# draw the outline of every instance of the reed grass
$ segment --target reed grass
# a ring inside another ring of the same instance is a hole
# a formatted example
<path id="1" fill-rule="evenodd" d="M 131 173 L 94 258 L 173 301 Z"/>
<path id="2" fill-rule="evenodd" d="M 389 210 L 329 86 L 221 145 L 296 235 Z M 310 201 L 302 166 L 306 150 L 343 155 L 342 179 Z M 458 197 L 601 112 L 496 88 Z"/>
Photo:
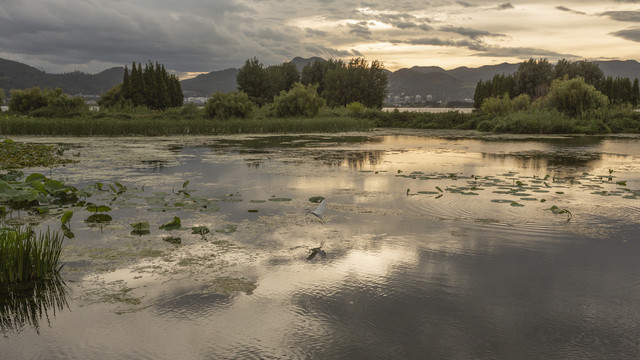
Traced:
<path id="1" fill-rule="evenodd" d="M 31 228 L 26 227 L 11 229 L 3 229 L 0 233 L 0 285 L 4 285 L 50 278 L 59 272 L 62 266 L 60 264 L 60 257 L 62 249 L 63 236 L 56 232 L 47 231 L 36 234 Z"/>
<path id="2" fill-rule="evenodd" d="M 184 114 L 169 111 L 165 112 L 131 113 L 97 113 L 79 117 L 65 118 L 39 118 L 20 116 L 0 116 L 0 135 L 33 135 L 56 136 L 124 136 L 131 135 L 154 136 L 181 135 L 207 135 L 253 133 L 291 133 L 365 131 L 370 130 L 375 126 L 375 122 L 369 119 L 358 118 L 339 113 L 327 111 L 323 112 L 317 117 L 288 117 L 284 118 L 272 117 L 259 113 L 248 119 L 231 118 L 222 120 L 218 119 L 208 119 L 200 114 Z"/>

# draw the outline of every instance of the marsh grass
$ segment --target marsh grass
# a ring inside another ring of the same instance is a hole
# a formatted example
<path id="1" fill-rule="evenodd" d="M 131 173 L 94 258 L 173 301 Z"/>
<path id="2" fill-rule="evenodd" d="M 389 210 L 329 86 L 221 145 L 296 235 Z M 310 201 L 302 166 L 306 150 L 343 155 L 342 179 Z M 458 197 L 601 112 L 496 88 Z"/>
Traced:
<path id="1" fill-rule="evenodd" d="M 207 119 L 203 112 L 191 110 L 187 112 L 176 110 L 159 111 L 105 112 L 98 112 L 83 116 L 67 118 L 39 118 L 20 116 L 0 116 L 0 135 L 85 136 L 121 136 L 132 135 L 155 136 L 180 135 L 206 135 L 252 133 L 288 133 L 366 131 L 375 127 L 375 122 L 369 119 L 350 116 L 346 111 L 324 109 L 315 117 L 271 117 L 264 111 L 256 111 L 251 118 Z"/>
<path id="2" fill-rule="evenodd" d="M 56 232 L 51 232 L 50 230 L 36 234 L 30 227 L 24 227 L 13 229 L 3 229 L 0 233 L 0 285 L 5 285 L 50 278 L 58 274 L 62 266 L 59 262 L 62 249 L 63 236 Z"/>

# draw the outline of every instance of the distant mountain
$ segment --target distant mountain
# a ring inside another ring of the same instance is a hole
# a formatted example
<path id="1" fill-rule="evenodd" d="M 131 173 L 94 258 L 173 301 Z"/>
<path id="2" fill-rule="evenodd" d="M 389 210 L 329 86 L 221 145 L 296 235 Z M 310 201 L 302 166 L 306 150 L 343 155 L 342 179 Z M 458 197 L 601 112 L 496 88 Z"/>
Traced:
<path id="1" fill-rule="evenodd" d="M 634 60 L 621 61 L 617 60 L 613 60 L 611 61 L 594 61 L 599 65 L 600 69 L 604 72 L 605 76 L 620 77 L 630 78 L 632 81 L 636 78 L 640 78 L 640 63 Z"/>
<path id="2" fill-rule="evenodd" d="M 197 96 L 207 97 L 216 92 L 231 92 L 237 90 L 236 76 L 239 70 L 240 69 L 230 68 L 225 70 L 209 72 L 209 73 L 199 75 L 193 78 L 181 81 L 181 87 L 185 96 Z"/>
<path id="3" fill-rule="evenodd" d="M 81 94 L 99 95 L 105 92 L 122 81 L 124 71 L 124 67 L 116 67 L 105 70 L 97 74 L 88 74 L 80 72 L 75 72 L 60 74 L 49 74 L 28 65 L 13 61 L 0 59 L 0 88 L 4 89 L 8 92 L 11 89 L 24 89 L 33 87 L 48 88 L 60 88 L 66 93 L 74 95 Z"/>
<path id="4" fill-rule="evenodd" d="M 430 94 L 433 101 L 465 100 L 473 98 L 477 81 L 490 79 L 497 74 L 513 74 L 520 64 L 503 63 L 496 65 L 488 65 L 477 68 L 459 67 L 449 71 L 437 66 L 416 66 L 387 73 L 389 78 L 388 93 L 393 97 L 398 96 L 401 100 L 406 96 L 420 95 L 424 100 Z M 124 67 L 115 67 L 96 74 L 89 74 L 78 72 L 59 74 L 48 74 L 28 65 L 13 61 L 0 59 L 0 87 L 6 90 L 13 89 L 23 89 L 37 86 L 41 88 L 61 88 L 68 94 L 81 94 L 100 95 L 122 81 Z M 216 91 L 229 92 L 237 90 L 236 77 L 239 69 L 231 68 L 200 75 L 180 82 L 185 96 L 196 96 L 207 97 Z M 636 78 L 640 78 L 640 63 L 634 60 L 622 61 L 596 61 L 606 76 Z M 301 71 L 306 64 L 324 60 L 317 57 L 305 58 L 297 57 L 290 61 Z"/>
<path id="5" fill-rule="evenodd" d="M 430 72 L 422 72 L 422 70 L 414 68 L 409 69 L 403 69 L 393 72 L 388 75 L 389 82 L 387 88 L 388 93 L 393 96 L 396 95 L 400 96 L 405 95 L 421 95 L 423 98 L 427 95 L 431 95 L 435 99 L 447 99 L 456 100 L 466 98 L 465 84 L 461 81 L 451 76 L 445 72 L 437 70 Z"/>
<path id="6" fill-rule="evenodd" d="M 312 64 L 317 61 L 325 61 L 324 59 L 317 57 L 312 57 L 307 59 L 299 57 L 296 57 L 290 61 L 296 65 L 297 69 L 301 72 L 305 65 L 310 64 Z"/>

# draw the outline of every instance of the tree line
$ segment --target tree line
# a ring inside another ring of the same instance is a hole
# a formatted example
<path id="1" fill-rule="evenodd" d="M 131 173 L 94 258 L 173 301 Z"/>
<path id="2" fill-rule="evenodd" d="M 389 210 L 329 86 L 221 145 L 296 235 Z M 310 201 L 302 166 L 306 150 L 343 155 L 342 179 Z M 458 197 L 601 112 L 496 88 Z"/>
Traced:
<path id="1" fill-rule="evenodd" d="M 586 61 L 578 61 L 574 62 L 563 59 L 555 65 L 549 63 L 547 59 L 529 59 L 519 65 L 517 71 L 513 74 L 497 74 L 492 79 L 478 82 L 476 88 L 474 96 L 474 106 L 479 109 L 486 98 L 502 96 L 506 94 L 513 98 L 523 94 L 527 95 L 532 99 L 542 98 L 549 90 L 553 81 L 557 79 L 574 79 L 579 77 L 583 78 L 585 83 L 592 86 L 606 96 L 611 104 L 623 104 L 627 103 L 637 106 L 640 99 L 640 93 L 637 77 L 633 82 L 628 78 L 605 76 L 597 63 Z"/>
<path id="2" fill-rule="evenodd" d="M 346 63 L 341 60 L 319 60 L 308 64 L 299 72 L 294 63 L 288 62 L 266 67 L 255 57 L 247 60 L 237 75 L 238 90 L 246 93 L 251 101 L 260 107 L 274 102 L 275 97 L 294 88 L 295 82 L 307 86 L 314 85 L 318 95 L 325 100 L 327 105 L 332 107 L 345 106 L 354 102 L 359 102 L 368 107 L 375 108 L 381 108 L 386 95 L 387 75 L 382 64 L 377 61 L 368 62 L 362 58 L 355 58 Z"/>
<path id="3" fill-rule="evenodd" d="M 99 105 L 107 107 L 116 106 L 145 106 L 151 109 L 158 110 L 162 110 L 173 107 L 179 107 L 183 105 L 184 98 L 178 77 L 173 74 L 169 74 L 163 65 L 156 62 L 155 65 L 149 60 L 143 68 L 141 63 L 132 62 L 132 63 L 131 72 L 126 65 L 123 76 L 123 82 L 106 92 L 99 101 Z"/>

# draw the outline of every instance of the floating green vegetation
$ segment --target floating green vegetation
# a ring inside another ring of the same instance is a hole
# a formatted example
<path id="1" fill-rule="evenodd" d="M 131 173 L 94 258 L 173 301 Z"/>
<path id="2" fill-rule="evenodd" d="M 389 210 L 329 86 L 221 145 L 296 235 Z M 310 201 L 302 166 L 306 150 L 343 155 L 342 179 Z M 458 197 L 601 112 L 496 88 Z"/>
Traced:
<path id="1" fill-rule="evenodd" d="M 291 198 L 275 197 L 271 198 L 270 198 L 267 200 L 274 202 L 287 202 L 292 200 Z"/>
<path id="2" fill-rule="evenodd" d="M 257 287 L 255 283 L 243 278 L 221 277 L 216 277 L 211 283 L 210 289 L 214 292 L 229 295 L 236 292 L 243 292 L 247 295 L 251 295 Z"/>
<path id="3" fill-rule="evenodd" d="M 325 198 L 321 196 L 314 196 L 308 199 L 311 202 L 315 203 L 319 203 Z"/>
<path id="4" fill-rule="evenodd" d="M 17 169 L 31 167 L 52 167 L 75 162 L 72 160 L 61 157 L 64 150 L 63 148 L 51 145 L 39 144 L 18 143 L 9 139 L 0 142 L 0 170 L 11 169 Z"/>
<path id="5" fill-rule="evenodd" d="M 62 267 L 59 263 L 60 256 L 62 251 L 63 236 L 57 232 L 52 232 L 48 230 L 37 234 L 29 227 L 23 227 L 12 229 L 4 229 L 0 230 L 0 285 L 4 285 L 9 284 L 50 278 L 59 273 Z"/>
<path id="6" fill-rule="evenodd" d="M 268 201 L 266 200 L 250 200 L 250 203 L 265 203 Z"/>
<path id="7" fill-rule="evenodd" d="M 43 175 L 38 173 L 34 173 L 28 176 L 23 181 L 19 180 L 24 176 L 22 172 L 11 172 L 0 177 L 0 204 L 5 206 L 12 210 L 28 209 L 32 209 L 39 213 L 47 213 L 50 206 L 57 207 L 64 205 L 77 203 L 80 199 L 91 195 L 89 192 L 81 191 L 74 187 L 65 185 L 60 181 L 49 179 Z"/>
<path id="8" fill-rule="evenodd" d="M 131 233 L 133 235 L 140 235 L 138 236 L 146 235 L 150 234 L 150 225 L 148 221 L 144 221 L 142 222 L 134 223 L 130 224 L 133 228 L 133 229 Z"/>
<path id="9" fill-rule="evenodd" d="M 92 203 L 88 203 L 86 207 L 86 211 L 93 213 L 84 221 L 90 224 L 100 224 L 107 223 L 112 221 L 112 217 L 107 214 L 102 214 L 102 212 L 107 212 L 112 211 L 110 207 L 106 205 L 97 205 Z"/>
<path id="10" fill-rule="evenodd" d="M 567 221 L 571 220 L 572 216 L 572 214 L 569 210 L 565 209 L 562 209 L 555 205 L 554 205 L 550 208 L 545 210 L 549 210 L 554 214 L 567 214 L 568 216 Z"/>

